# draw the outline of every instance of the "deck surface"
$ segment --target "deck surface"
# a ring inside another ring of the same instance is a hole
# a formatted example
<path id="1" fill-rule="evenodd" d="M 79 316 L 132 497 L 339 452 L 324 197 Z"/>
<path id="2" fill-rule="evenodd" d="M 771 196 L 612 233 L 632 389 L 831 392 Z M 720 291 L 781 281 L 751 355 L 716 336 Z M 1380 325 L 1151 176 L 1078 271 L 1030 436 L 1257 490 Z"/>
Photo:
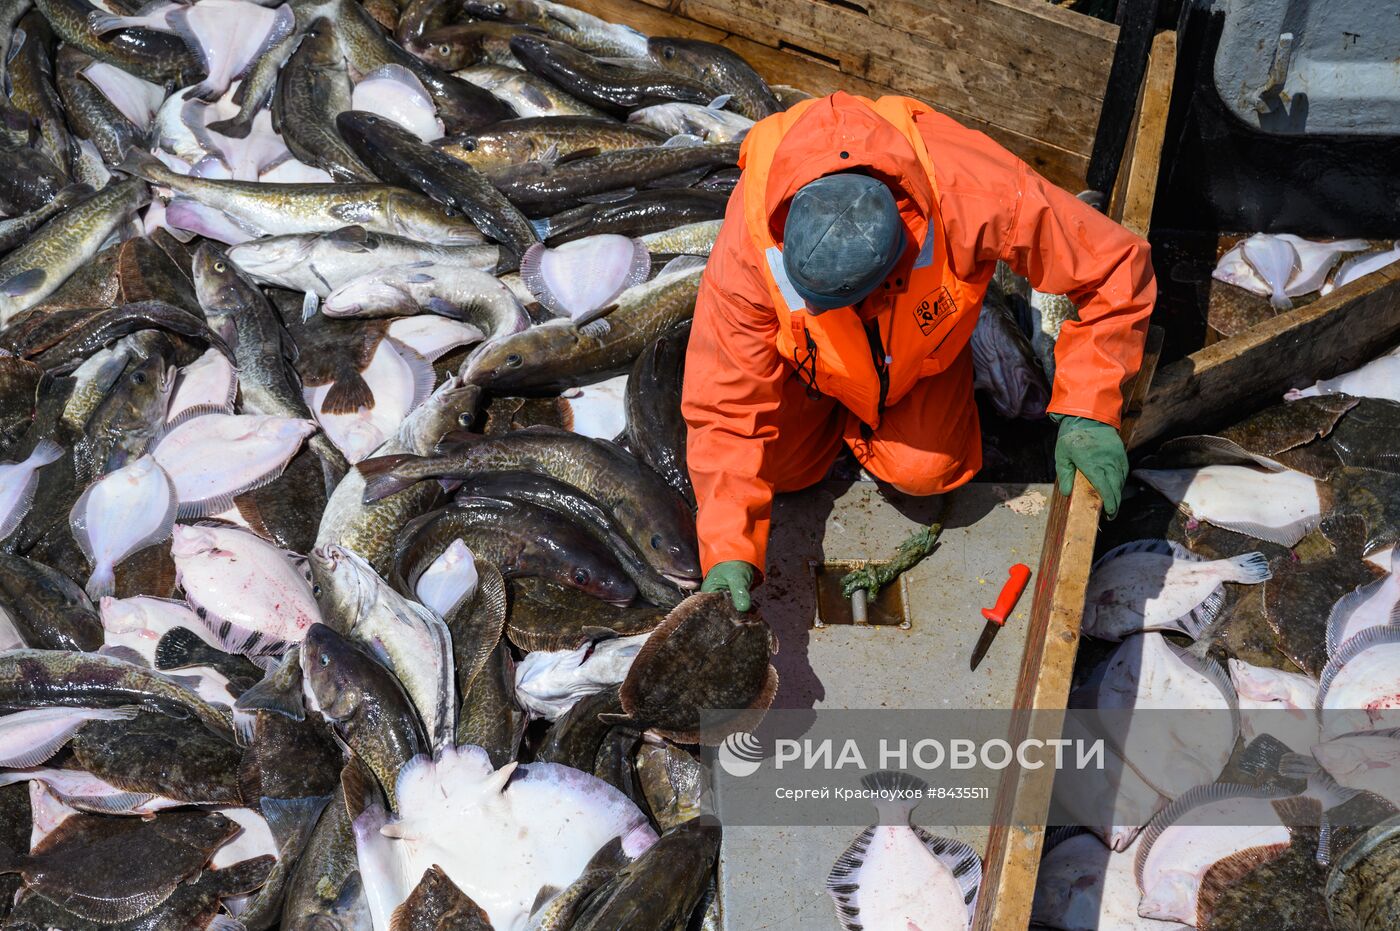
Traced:
<path id="1" fill-rule="evenodd" d="M 774 708 L 914 709 L 1011 707 L 1026 641 L 1034 580 L 976 673 L 967 669 L 971 651 L 982 629 L 981 608 L 992 605 L 1012 563 L 1021 562 L 1036 568 L 1049 510 L 1050 485 L 971 484 L 948 496 L 939 547 L 907 576 L 911 628 L 831 626 L 812 628 L 817 606 L 809 562 L 883 557 L 935 513 L 929 501 L 885 495 L 872 483 L 828 483 L 776 501 L 767 582 L 756 593 L 757 606 L 779 637 L 780 651 L 774 660 L 782 681 Z M 850 827 L 725 827 L 719 879 L 725 927 L 729 931 L 795 930 L 840 931 L 824 882 L 831 865 L 859 831 Z M 956 836 L 984 852 L 987 829 L 923 826 L 934 832 Z"/>

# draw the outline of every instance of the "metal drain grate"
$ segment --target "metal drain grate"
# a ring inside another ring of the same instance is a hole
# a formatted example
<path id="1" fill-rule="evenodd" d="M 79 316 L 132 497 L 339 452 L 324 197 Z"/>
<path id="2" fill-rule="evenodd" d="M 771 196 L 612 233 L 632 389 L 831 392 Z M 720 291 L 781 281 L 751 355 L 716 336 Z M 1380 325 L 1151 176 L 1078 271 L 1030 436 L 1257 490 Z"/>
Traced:
<path id="1" fill-rule="evenodd" d="M 816 595 L 816 617 L 813 623 L 814 628 L 839 625 L 878 627 L 891 627 L 908 630 L 911 625 L 907 610 L 906 580 L 902 576 L 884 588 L 873 602 L 867 602 L 865 623 L 859 625 L 853 617 L 850 600 L 842 596 L 840 580 L 851 570 L 879 564 L 860 560 L 834 560 L 826 562 L 809 561 L 809 569 L 812 573 Z"/>

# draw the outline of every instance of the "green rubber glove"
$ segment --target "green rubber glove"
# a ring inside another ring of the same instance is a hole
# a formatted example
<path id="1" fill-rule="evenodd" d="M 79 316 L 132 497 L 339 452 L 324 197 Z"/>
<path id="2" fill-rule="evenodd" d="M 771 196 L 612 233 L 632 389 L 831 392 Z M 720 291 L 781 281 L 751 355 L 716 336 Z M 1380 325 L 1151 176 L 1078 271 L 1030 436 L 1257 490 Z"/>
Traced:
<path id="1" fill-rule="evenodd" d="M 744 561 L 735 560 L 717 563 L 705 577 L 701 586 L 701 592 L 729 591 L 736 611 L 747 612 L 752 606 L 750 588 L 757 573 L 756 567 Z"/>
<path id="2" fill-rule="evenodd" d="M 1081 472 L 1102 497 L 1105 514 L 1112 519 L 1117 513 L 1129 467 L 1124 445 L 1116 429 L 1093 419 L 1067 415 L 1050 415 L 1058 420 L 1059 428 L 1055 451 L 1055 465 L 1061 493 L 1069 496 L 1073 486 L 1075 471 Z"/>

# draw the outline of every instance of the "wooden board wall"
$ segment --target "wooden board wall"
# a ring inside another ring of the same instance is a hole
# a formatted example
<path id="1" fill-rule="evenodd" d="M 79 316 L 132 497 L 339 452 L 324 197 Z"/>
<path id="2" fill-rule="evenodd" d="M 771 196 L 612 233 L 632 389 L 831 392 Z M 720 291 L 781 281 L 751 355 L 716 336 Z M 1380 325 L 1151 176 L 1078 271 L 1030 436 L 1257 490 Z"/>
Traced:
<path id="1" fill-rule="evenodd" d="M 1118 27 L 1041 0 L 570 0 L 571 5 L 653 35 L 679 35 L 721 43 L 742 55 L 771 83 L 790 84 L 820 95 L 842 90 L 867 96 L 903 94 L 924 100 L 969 126 L 987 133 L 1055 183 L 1075 192 L 1082 190 Z"/>

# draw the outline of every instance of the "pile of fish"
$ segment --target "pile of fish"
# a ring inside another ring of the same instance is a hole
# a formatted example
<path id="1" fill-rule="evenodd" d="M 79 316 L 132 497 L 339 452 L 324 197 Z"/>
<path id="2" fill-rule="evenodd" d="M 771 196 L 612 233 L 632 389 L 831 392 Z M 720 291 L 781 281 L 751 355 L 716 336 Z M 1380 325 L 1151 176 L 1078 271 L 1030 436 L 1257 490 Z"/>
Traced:
<path id="1" fill-rule="evenodd" d="M 1295 298 L 1315 293 L 1322 296 L 1400 260 L 1400 241 L 1378 249 L 1365 239 L 1313 241 L 1291 234 L 1271 234 L 1259 233 L 1246 238 L 1223 254 L 1211 276 L 1215 279 L 1267 298 L 1275 310 L 1290 310 Z"/>
<path id="2" fill-rule="evenodd" d="M 806 95 L 767 84 L 730 50 L 699 41 L 650 37 L 546 0 L 292 0 L 288 3 L 16 0 L 0 16 L 5 69 L 0 108 L 0 722 L 0 928 L 335 931 L 410 929 L 663 929 L 714 925 L 718 825 L 700 812 L 701 746 L 753 726 L 775 697 L 774 638 L 759 614 L 737 614 L 724 594 L 695 594 L 700 574 L 679 396 L 691 315 L 747 126 Z"/>
<path id="3" fill-rule="evenodd" d="M 1141 712 L 1137 727 L 1106 726 L 1110 761 L 1104 772 L 1056 782 L 1057 799 L 1078 824 L 1048 837 L 1035 898 L 1034 922 L 1055 929 L 1251 929 L 1371 931 L 1400 925 L 1400 643 L 1400 353 L 1399 348 L 1350 372 L 1289 391 L 1284 400 L 1215 434 L 1169 439 L 1132 473 L 1142 489 L 1109 532 L 1129 536 L 1151 527 L 1159 535 L 1113 545 L 1093 567 L 1086 597 L 1082 674 L 1070 707 L 1093 710 L 1099 721 Z"/>

